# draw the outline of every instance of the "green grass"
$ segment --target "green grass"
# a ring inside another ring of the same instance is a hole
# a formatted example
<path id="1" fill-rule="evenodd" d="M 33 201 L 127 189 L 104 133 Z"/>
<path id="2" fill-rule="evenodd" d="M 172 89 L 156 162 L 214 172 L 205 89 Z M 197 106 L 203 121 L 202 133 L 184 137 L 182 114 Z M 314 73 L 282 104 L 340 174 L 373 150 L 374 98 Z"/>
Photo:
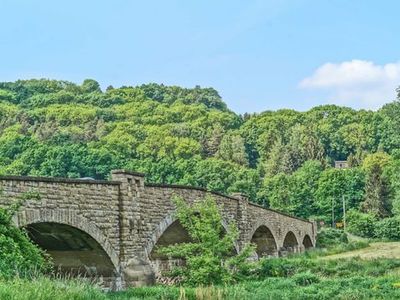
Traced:
<path id="1" fill-rule="evenodd" d="M 368 247 L 361 248 L 346 252 L 336 254 L 336 255 L 327 256 L 326 258 L 333 259 L 341 259 L 346 258 L 359 257 L 365 259 L 387 258 L 391 258 L 400 259 L 400 242 L 373 242 L 375 243 L 370 243 Z"/>
<path id="2" fill-rule="evenodd" d="M 206 299 L 258 300 L 265 299 L 351 299 L 400 299 L 400 281 L 398 276 L 384 276 L 375 278 L 371 276 L 357 276 L 346 278 L 325 278 L 315 281 L 310 279 L 310 274 L 299 273 L 289 278 L 275 277 L 257 281 L 250 281 L 226 287 L 186 288 L 157 286 L 131 289 L 123 292 L 113 293 L 103 293 L 99 289 L 88 284 L 75 281 L 64 281 L 42 278 L 31 281 L 20 279 L 4 282 L 0 282 L 0 299 L 9 300 L 51 300 L 55 299 L 66 300 L 90 300 L 94 299 L 123 300 L 147 300 Z"/>
<path id="3" fill-rule="evenodd" d="M 98 288 L 84 281 L 72 280 L 51 279 L 44 277 L 40 277 L 31 280 L 18 278 L 10 280 L 6 280 L 0 281 L 0 299 L 3 300 L 75 300 L 108 299 L 108 295 L 104 293 Z"/>
<path id="4" fill-rule="evenodd" d="M 350 278 L 345 278 L 325 279 L 319 282 L 307 284 L 294 278 L 269 278 L 262 281 L 247 282 L 227 287 L 213 288 L 199 288 L 195 289 L 191 288 L 181 289 L 177 287 L 153 287 L 132 289 L 127 291 L 115 294 L 109 295 L 110 298 L 115 300 L 130 299 L 145 299 L 143 300 L 158 299 L 170 300 L 177 299 L 232 299 L 242 300 L 249 299 L 253 300 L 270 299 L 314 299 L 318 300 L 329 299 L 400 299 L 400 289 L 396 287 L 399 283 L 399 277 L 388 277 L 378 278 L 357 276 Z"/>
<path id="5" fill-rule="evenodd" d="M 71 300 L 85 300 L 89 299 L 112 300 L 171 300 L 175 299 L 188 300 L 235 299 L 239 300 L 276 299 L 323 299 L 400 299 L 400 259 L 394 258 L 372 258 L 366 255 L 366 260 L 356 256 L 332 258 L 336 255 L 326 256 L 320 256 L 313 254 L 305 254 L 286 258 L 266 259 L 260 262 L 246 280 L 235 285 L 225 286 L 191 288 L 158 286 L 134 288 L 125 291 L 108 293 L 102 292 L 100 288 L 82 280 L 68 280 L 39 277 L 31 280 L 18 278 L 0 281 L 0 300 L 29 300 L 33 299 L 42 300 Z M 369 247 L 344 253 L 343 255 L 359 251 L 368 251 Z M 394 247 L 393 243 L 385 243 L 389 245 L 379 247 Z"/>

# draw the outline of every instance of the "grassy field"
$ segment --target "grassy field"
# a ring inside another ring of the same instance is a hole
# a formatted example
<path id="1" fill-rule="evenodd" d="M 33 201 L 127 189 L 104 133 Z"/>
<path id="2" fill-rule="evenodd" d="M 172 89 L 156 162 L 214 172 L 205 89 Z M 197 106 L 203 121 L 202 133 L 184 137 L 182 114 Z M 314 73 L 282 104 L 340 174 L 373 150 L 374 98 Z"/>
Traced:
<path id="1" fill-rule="evenodd" d="M 400 299 L 400 243 L 373 243 L 368 247 L 344 253 L 320 257 L 303 255 L 286 258 L 267 259 L 260 263 L 248 279 L 235 285 L 226 286 L 191 288 L 156 286 L 130 289 L 126 291 L 110 293 L 103 293 L 101 289 L 82 281 L 51 280 L 47 278 L 40 278 L 32 280 L 16 279 L 9 281 L 0 281 L 0 300 L 51 300 L 56 299 L 65 300 L 69 299 L 82 300 L 102 299 L 107 300 L 151 300 L 155 299 L 164 300 L 201 300 L 222 299 L 252 300 L 271 299 L 276 300 L 341 299 L 345 300 L 358 299 Z"/>
<path id="2" fill-rule="evenodd" d="M 400 259 L 400 242 L 378 242 L 374 243 L 370 243 L 368 247 L 352 251 L 331 255 L 324 257 L 324 259 L 339 259 L 357 257 L 364 259 L 387 258 L 391 258 Z"/>

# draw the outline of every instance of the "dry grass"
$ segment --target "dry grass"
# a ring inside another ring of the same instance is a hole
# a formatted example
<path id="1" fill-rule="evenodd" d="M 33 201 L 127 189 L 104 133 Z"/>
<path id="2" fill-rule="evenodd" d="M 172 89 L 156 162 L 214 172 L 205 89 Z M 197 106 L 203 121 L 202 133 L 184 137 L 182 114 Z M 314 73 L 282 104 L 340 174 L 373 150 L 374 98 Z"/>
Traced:
<path id="1" fill-rule="evenodd" d="M 363 259 L 389 258 L 400 259 L 400 242 L 378 242 L 374 243 L 370 243 L 369 247 L 352 251 L 336 254 L 323 257 L 323 259 L 341 259 L 346 258 L 359 257 Z"/>

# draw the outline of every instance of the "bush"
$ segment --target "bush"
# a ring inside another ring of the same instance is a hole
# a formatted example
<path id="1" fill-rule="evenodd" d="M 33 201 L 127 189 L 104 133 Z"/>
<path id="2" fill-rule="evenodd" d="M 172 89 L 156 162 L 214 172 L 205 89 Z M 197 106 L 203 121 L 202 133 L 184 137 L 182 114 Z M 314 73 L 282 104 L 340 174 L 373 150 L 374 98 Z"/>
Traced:
<path id="1" fill-rule="evenodd" d="M 7 209 L 0 208 L 0 278 L 7 279 L 17 275 L 21 277 L 35 275 L 48 269 L 50 265 L 45 259 L 44 252 L 31 242 L 26 233 L 12 224 L 12 216 L 22 202 L 19 202 Z"/>
<path id="2" fill-rule="evenodd" d="M 374 230 L 375 224 L 377 221 L 376 217 L 370 214 L 364 213 L 354 210 L 350 210 L 347 215 L 347 231 L 355 235 L 367 238 L 370 238 L 374 237 Z"/>
<path id="3" fill-rule="evenodd" d="M 380 221 L 375 224 L 375 236 L 379 238 L 393 240 L 400 240 L 400 217 L 392 217 L 390 218 L 386 218 Z"/>
<path id="4" fill-rule="evenodd" d="M 292 278 L 293 280 L 297 285 L 304 286 L 310 285 L 314 283 L 318 283 L 320 281 L 319 277 L 315 274 L 314 274 L 309 271 L 305 272 L 303 272 L 295 274 Z"/>
<path id="5" fill-rule="evenodd" d="M 315 260 L 310 259 L 303 257 L 295 257 L 293 258 L 266 258 L 260 261 L 260 266 L 258 272 L 258 276 L 262 278 L 267 277 L 289 277 L 299 272 L 304 272 L 309 269 L 315 266 L 316 264 Z"/>
<path id="6" fill-rule="evenodd" d="M 229 228 L 227 232 L 222 224 L 222 216 L 215 201 L 212 197 L 209 196 L 204 199 L 195 203 L 191 206 L 185 202 L 182 198 L 175 198 L 174 201 L 177 208 L 177 218 L 189 234 L 191 241 L 163 247 L 157 250 L 158 252 L 172 258 L 179 258 L 184 260 L 186 264 L 174 268 L 170 275 L 180 277 L 183 283 L 193 286 L 230 283 L 239 279 L 250 271 L 250 263 L 246 260 L 254 250 L 254 246 L 246 245 L 239 254 L 233 255 L 234 250 L 234 245 L 238 238 L 239 234 L 238 230 L 235 224 L 229 224 Z"/>
<path id="7" fill-rule="evenodd" d="M 27 276 L 44 270 L 47 265 L 41 250 L 31 243 L 26 233 L 13 226 L 7 213 L 2 209 L 0 209 L 0 277 L 5 278 L 9 278 L 17 275 L 22 276 Z"/>
<path id="8" fill-rule="evenodd" d="M 347 236 L 346 233 L 340 230 L 335 229 L 331 228 L 323 228 L 325 229 L 321 229 L 317 236 L 317 239 L 316 246 L 322 248 L 328 248 L 339 245 L 340 244 L 347 244 L 348 242 Z"/>

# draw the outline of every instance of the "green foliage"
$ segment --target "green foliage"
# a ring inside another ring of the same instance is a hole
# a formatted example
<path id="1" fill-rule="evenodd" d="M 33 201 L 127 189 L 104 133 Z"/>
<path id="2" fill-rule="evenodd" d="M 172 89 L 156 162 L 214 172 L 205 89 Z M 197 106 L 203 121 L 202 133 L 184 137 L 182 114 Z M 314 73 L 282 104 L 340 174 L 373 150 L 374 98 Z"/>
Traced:
<path id="1" fill-rule="evenodd" d="M 316 283 L 320 282 L 320 277 L 319 279 L 318 275 L 314 274 L 309 271 L 304 272 L 298 273 L 293 276 L 293 281 L 298 285 L 303 286 L 307 286 Z"/>
<path id="2" fill-rule="evenodd" d="M 270 278 L 260 281 L 248 281 L 234 286 L 218 287 L 183 288 L 173 287 L 155 287 L 137 288 L 114 295 L 111 299 L 150 300 L 173 300 L 177 299 L 186 300 L 210 299 L 233 300 L 254 300 L 277 299 L 316 300 L 345 299 L 398 299 L 400 296 L 400 291 L 397 286 L 398 282 L 398 278 L 394 276 L 388 276 L 376 278 L 372 277 L 367 277 L 354 275 L 352 278 L 331 278 L 323 280 L 305 286 L 297 284 L 292 278 Z"/>
<path id="3" fill-rule="evenodd" d="M 31 192 L 23 195 L 20 199 L 7 209 L 0 208 L 0 279 L 7 279 L 16 276 L 22 277 L 35 275 L 47 270 L 50 265 L 46 260 L 43 252 L 37 246 L 32 243 L 25 232 L 12 224 L 12 216 L 26 199 L 38 199 L 38 194 Z"/>
<path id="4" fill-rule="evenodd" d="M 374 233 L 377 238 L 385 239 L 390 240 L 400 240 L 400 216 L 395 216 L 397 217 L 386 218 L 380 221 L 375 223 L 375 228 Z"/>
<path id="5" fill-rule="evenodd" d="M 364 175 L 361 169 L 357 168 L 348 170 L 328 168 L 324 169 L 322 163 L 314 160 L 315 161 L 307 161 L 299 168 L 291 174 L 280 173 L 272 177 L 267 177 L 264 181 L 258 196 L 260 202 L 264 199 L 268 200 L 269 205 L 273 208 L 307 218 L 314 215 L 322 216 L 322 220 L 326 222 L 331 222 L 331 217 L 332 203 L 335 210 L 336 221 L 342 219 L 342 197 L 345 198 L 347 209 L 354 208 L 358 208 L 363 198 L 364 180 Z"/>
<path id="6" fill-rule="evenodd" d="M 324 221 L 328 222 L 332 222 L 330 215 L 333 205 L 335 216 L 335 222 L 342 220 L 343 216 L 343 210 L 342 209 L 343 197 L 346 202 L 347 209 L 358 208 L 363 198 L 364 178 L 362 171 L 356 168 L 350 170 L 329 168 L 324 171 L 318 181 L 318 187 L 316 191 L 316 206 L 317 204 L 319 214 L 330 216 Z"/>
<path id="7" fill-rule="evenodd" d="M 399 101 L 386 105 L 376 112 L 352 109 L 333 105 L 322 105 L 305 112 L 285 109 L 241 116 L 231 112 L 213 88 L 184 88 L 153 83 L 137 86 L 110 87 L 102 91 L 98 82 L 88 78 L 79 85 L 66 81 L 35 79 L 0 83 L 0 174 L 107 178 L 113 168 L 129 168 L 147 173 L 147 181 L 196 185 L 224 193 L 242 192 L 252 201 L 305 218 L 313 216 L 330 223 L 333 204 L 336 222 L 342 220 L 342 195 L 349 209 L 362 209 L 381 218 L 400 212 L 400 155 L 395 153 L 400 147 Z M 331 169 L 334 161 L 349 159 L 352 168 L 348 170 Z"/>
<path id="8" fill-rule="evenodd" d="M 92 79 L 85 79 L 82 84 L 81 87 L 82 91 L 86 93 L 99 92 L 101 92 L 100 86 L 98 82 Z"/>
<path id="9" fill-rule="evenodd" d="M 320 277 L 351 277 L 355 274 L 362 276 L 381 276 L 396 268 L 400 267 L 400 260 L 396 259 L 382 259 L 364 260 L 359 258 L 343 259 L 330 259 L 310 258 L 306 256 L 296 256 L 288 258 L 275 258 L 262 260 L 260 266 L 255 272 L 255 277 L 259 279 L 270 277 L 292 277 L 300 273 L 311 272 L 311 273 Z"/>
<path id="10" fill-rule="evenodd" d="M 390 162 L 390 156 L 385 153 L 380 152 L 368 155 L 363 162 L 363 168 L 366 172 L 367 176 L 365 190 L 365 199 L 361 206 L 364 212 L 371 213 L 378 217 L 382 218 L 391 215 L 391 203 L 389 197 L 390 197 L 389 182 L 388 178 L 384 175 L 384 169 Z"/>
<path id="11" fill-rule="evenodd" d="M 346 233 L 340 230 L 335 229 L 331 228 L 323 228 L 318 232 L 317 237 L 316 246 L 320 248 L 327 248 L 341 244 L 346 244 L 348 243 L 348 239 Z"/>
<path id="12" fill-rule="evenodd" d="M 29 279 L 17 278 L 5 281 L 0 281 L 0 299 L 33 300 L 31 299 L 40 300 L 72 300 L 70 299 L 79 300 L 105 300 L 110 298 L 97 287 L 81 279 L 79 280 L 72 280 L 52 279 L 40 276 L 38 277 Z"/>
<path id="13" fill-rule="evenodd" d="M 262 262 L 266 264 L 259 269 L 257 274 L 235 285 L 195 287 L 156 286 L 134 288 L 123 291 L 106 293 L 82 280 L 77 281 L 57 280 L 39 277 L 32 280 L 27 280 L 18 278 L 7 281 L 0 281 L 0 299 L 7 299 L 38 300 L 61 299 L 90 300 L 94 299 L 127 300 L 151 300 L 155 299 L 164 300 L 232 299 L 236 300 L 249 299 L 253 300 L 274 299 L 301 299 L 306 300 L 313 299 L 317 300 L 342 299 L 396 299 L 400 298 L 399 279 L 395 272 L 400 266 L 400 261 L 395 259 L 386 259 L 364 260 L 355 258 L 351 260 L 342 259 L 338 260 L 329 259 L 323 260 L 299 256 L 290 258 L 267 259 Z M 281 270 L 288 268 L 290 272 L 263 273 L 259 270 L 270 270 L 272 260 L 275 267 Z"/>
<path id="14" fill-rule="evenodd" d="M 374 237 L 375 228 L 377 220 L 375 216 L 371 214 L 364 213 L 354 210 L 350 210 L 347 215 L 346 224 L 346 229 L 351 233 L 358 236 L 369 238 Z"/>
<path id="15" fill-rule="evenodd" d="M 254 249 L 248 245 L 238 255 L 233 254 L 235 250 L 234 246 L 238 237 L 238 230 L 234 223 L 230 224 L 226 230 L 222 224 L 223 220 L 215 201 L 212 197 L 208 197 L 190 206 L 182 198 L 175 198 L 174 201 L 177 207 L 177 217 L 181 224 L 187 231 L 192 241 L 164 247 L 158 250 L 160 253 L 174 258 L 180 258 L 185 260 L 184 266 L 175 268 L 171 274 L 182 277 L 183 283 L 194 286 L 216 284 L 229 283 L 237 279 L 243 271 L 247 271 L 246 260 Z"/>

